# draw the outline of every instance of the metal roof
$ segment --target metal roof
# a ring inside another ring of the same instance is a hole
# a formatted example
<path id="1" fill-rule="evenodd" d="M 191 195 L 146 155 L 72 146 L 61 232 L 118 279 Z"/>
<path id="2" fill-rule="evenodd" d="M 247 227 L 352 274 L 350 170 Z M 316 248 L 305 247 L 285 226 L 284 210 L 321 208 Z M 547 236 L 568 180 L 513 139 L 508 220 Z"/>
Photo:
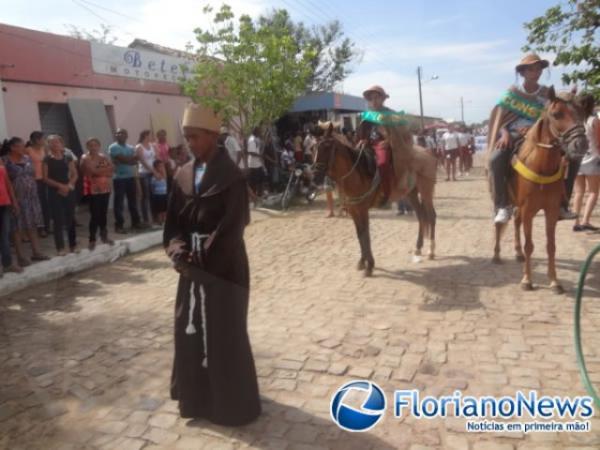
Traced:
<path id="1" fill-rule="evenodd" d="M 367 109 L 367 102 L 361 97 L 344 94 L 329 92 L 323 92 L 306 95 L 297 99 L 290 112 L 300 112 L 320 110 L 343 110 L 360 112 Z"/>

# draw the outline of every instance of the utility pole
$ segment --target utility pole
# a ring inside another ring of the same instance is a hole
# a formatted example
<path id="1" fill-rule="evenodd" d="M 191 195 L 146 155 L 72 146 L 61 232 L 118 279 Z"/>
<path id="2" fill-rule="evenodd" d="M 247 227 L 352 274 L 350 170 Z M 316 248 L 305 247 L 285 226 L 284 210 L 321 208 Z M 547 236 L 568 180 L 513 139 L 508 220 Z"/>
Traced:
<path id="1" fill-rule="evenodd" d="M 460 98 L 461 114 L 461 121 L 464 125 L 464 103 L 462 95 Z"/>
<path id="2" fill-rule="evenodd" d="M 421 129 L 423 132 L 424 128 L 424 118 L 423 107 L 422 94 L 421 81 L 422 69 L 419 65 L 417 69 L 418 81 L 419 98 L 420 106 L 420 119 Z"/>

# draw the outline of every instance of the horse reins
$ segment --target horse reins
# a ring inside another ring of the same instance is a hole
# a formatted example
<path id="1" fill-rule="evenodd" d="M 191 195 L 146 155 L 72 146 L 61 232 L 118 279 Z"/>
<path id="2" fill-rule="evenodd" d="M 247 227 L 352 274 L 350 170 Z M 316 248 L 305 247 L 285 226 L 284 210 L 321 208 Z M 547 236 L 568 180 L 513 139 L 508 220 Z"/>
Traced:
<path id="1" fill-rule="evenodd" d="M 379 170 L 377 168 L 369 190 L 357 197 L 347 197 L 344 203 L 348 205 L 354 205 L 359 204 L 371 195 L 378 187 L 381 181 Z M 349 172 L 339 178 L 341 184 L 343 189 L 343 183 L 356 169 L 364 152 L 364 146 L 361 146 L 357 157 Z M 335 157 L 336 147 L 334 146 L 325 169 L 327 171 L 331 170 Z M 325 165 L 321 163 L 315 163 L 313 167 L 317 170 Z M 343 142 L 339 141 L 334 137 L 330 137 L 326 140 L 336 141 L 345 146 Z M 319 146 L 317 146 L 317 160 L 318 156 Z"/>

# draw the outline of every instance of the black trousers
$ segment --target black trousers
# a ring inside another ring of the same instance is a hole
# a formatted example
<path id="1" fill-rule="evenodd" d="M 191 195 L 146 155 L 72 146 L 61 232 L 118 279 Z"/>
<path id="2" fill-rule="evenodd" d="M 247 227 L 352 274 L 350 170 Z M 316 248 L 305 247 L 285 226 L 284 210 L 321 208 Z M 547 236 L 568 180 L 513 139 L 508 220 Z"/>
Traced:
<path id="1" fill-rule="evenodd" d="M 137 208 L 137 198 L 135 178 L 131 177 L 132 178 L 114 179 L 114 204 L 115 226 L 121 229 L 124 225 L 123 207 L 124 205 L 125 195 L 127 198 L 128 208 L 131 216 L 132 226 L 137 226 L 141 222 Z"/>
<path id="2" fill-rule="evenodd" d="M 42 211 L 43 219 L 43 227 L 46 232 L 49 232 L 50 222 L 51 216 L 49 208 L 48 193 L 48 185 L 42 180 L 36 180 L 37 189 L 38 197 Z"/>
<path id="3" fill-rule="evenodd" d="M 90 195 L 89 200 L 90 213 L 89 234 L 89 241 L 94 242 L 96 241 L 96 235 L 98 230 L 100 230 L 100 235 L 104 240 L 107 236 L 107 215 L 110 193 L 100 194 Z"/>
<path id="4" fill-rule="evenodd" d="M 75 209 L 75 198 L 72 191 L 66 196 L 60 195 L 55 188 L 48 188 L 48 199 L 53 221 L 53 232 L 56 249 L 59 251 L 64 249 L 64 235 L 63 230 L 67 231 L 69 246 L 72 248 L 76 246 Z"/>

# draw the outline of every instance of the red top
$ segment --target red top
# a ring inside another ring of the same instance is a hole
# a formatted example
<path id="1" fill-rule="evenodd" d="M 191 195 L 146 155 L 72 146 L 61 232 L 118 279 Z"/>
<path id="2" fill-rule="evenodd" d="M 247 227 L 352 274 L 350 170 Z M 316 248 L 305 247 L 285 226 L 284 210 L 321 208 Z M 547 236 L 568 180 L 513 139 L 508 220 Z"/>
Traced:
<path id="1" fill-rule="evenodd" d="M 159 160 L 163 161 L 166 165 L 169 159 L 169 146 L 166 142 L 164 143 L 157 142 L 155 145 L 156 146 L 158 150 L 157 155 Z"/>
<path id="2" fill-rule="evenodd" d="M 0 206 L 6 206 L 11 205 L 11 201 L 8 190 L 7 185 L 8 175 L 5 166 L 0 165 Z"/>

